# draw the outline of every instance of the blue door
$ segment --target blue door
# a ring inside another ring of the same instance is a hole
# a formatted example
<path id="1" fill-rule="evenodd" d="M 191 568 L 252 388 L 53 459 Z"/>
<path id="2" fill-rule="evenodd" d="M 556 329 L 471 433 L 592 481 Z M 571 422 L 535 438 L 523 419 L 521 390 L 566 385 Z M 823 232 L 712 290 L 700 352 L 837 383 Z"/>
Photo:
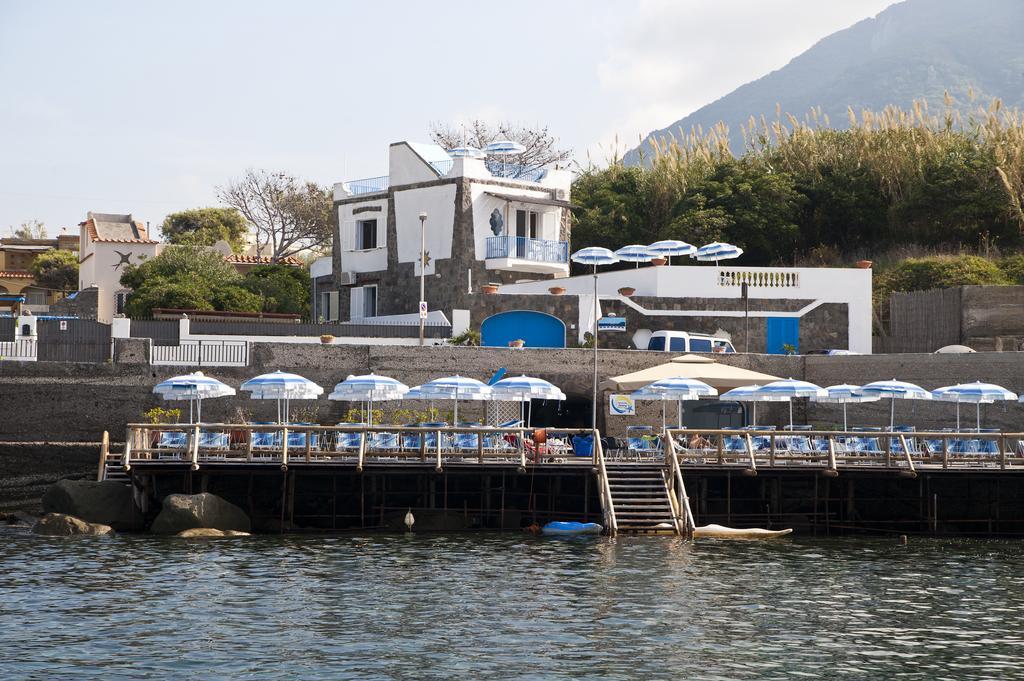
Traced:
<path id="1" fill-rule="evenodd" d="M 565 348 L 565 324 L 558 318 L 548 314 L 534 311 L 510 311 L 494 315 L 484 320 L 481 326 L 481 345 L 488 347 L 508 347 L 510 341 L 524 339 L 526 348 Z"/>
<path id="2" fill-rule="evenodd" d="M 787 354 L 787 344 L 795 354 L 799 352 L 799 318 L 793 317 L 780 317 L 778 318 L 767 318 L 766 349 L 767 354 Z"/>

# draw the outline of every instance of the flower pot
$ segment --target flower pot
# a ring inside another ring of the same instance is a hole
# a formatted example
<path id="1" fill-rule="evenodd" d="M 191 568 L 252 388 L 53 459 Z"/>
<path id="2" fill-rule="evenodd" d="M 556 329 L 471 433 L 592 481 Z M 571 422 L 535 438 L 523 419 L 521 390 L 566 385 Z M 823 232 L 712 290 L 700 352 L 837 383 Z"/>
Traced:
<path id="1" fill-rule="evenodd" d="M 550 294 L 555 295 L 563 295 L 567 290 L 563 287 L 557 286 L 553 286 L 548 289 Z"/>
<path id="2" fill-rule="evenodd" d="M 322 344 L 330 344 L 336 338 L 330 334 L 324 334 L 320 336 L 320 340 Z"/>
<path id="3" fill-rule="evenodd" d="M 635 294 L 635 288 L 631 287 L 623 287 L 618 289 L 618 293 L 622 296 L 626 297 L 630 297 Z"/>
<path id="4" fill-rule="evenodd" d="M 860 260 L 855 263 L 855 267 L 862 269 L 870 269 L 873 264 L 871 260 Z"/>
<path id="5" fill-rule="evenodd" d="M 508 342 L 509 347 L 519 349 L 523 348 L 525 345 L 525 341 L 520 339 L 514 340 Z"/>
<path id="6" fill-rule="evenodd" d="M 492 295 L 497 294 L 499 285 L 495 284 L 486 284 L 482 286 L 483 293 L 486 295 Z"/>
<path id="7" fill-rule="evenodd" d="M 661 257 L 651 259 L 651 263 L 656 266 L 661 266 L 666 265 L 668 261 L 667 258 Z"/>

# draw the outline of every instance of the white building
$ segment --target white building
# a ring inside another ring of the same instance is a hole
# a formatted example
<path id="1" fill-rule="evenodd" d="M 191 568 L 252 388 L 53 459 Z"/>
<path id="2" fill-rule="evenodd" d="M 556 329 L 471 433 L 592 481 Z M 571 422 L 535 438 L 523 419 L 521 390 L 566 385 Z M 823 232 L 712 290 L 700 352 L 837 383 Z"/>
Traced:
<path id="1" fill-rule="evenodd" d="M 129 214 L 109 214 L 89 212 L 86 220 L 80 224 L 79 277 L 79 290 L 95 287 L 99 290 L 96 318 L 100 321 L 109 322 L 120 309 L 128 292 L 119 282 L 126 265 L 140 265 L 145 259 L 157 256 L 162 243 L 150 238 L 146 225 Z"/>

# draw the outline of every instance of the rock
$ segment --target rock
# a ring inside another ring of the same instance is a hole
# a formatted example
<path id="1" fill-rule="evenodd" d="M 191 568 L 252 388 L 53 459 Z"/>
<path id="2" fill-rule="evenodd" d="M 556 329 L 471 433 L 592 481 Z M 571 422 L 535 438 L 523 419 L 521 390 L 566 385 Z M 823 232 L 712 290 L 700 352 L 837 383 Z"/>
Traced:
<path id="1" fill-rule="evenodd" d="M 119 531 L 138 531 L 144 528 L 144 518 L 134 500 L 131 486 L 120 482 L 112 481 L 60 480 L 46 491 L 42 498 L 41 502 L 44 513 L 58 513 L 73 516 L 87 522 L 108 525 Z"/>
<path id="2" fill-rule="evenodd" d="M 177 534 L 184 530 L 196 528 L 210 528 L 220 530 L 232 530 L 246 532 L 251 530 L 250 520 L 242 509 L 213 494 L 203 493 L 194 495 L 172 494 L 163 499 L 163 507 L 150 528 L 152 532 L 160 534 Z"/>
<path id="3" fill-rule="evenodd" d="M 191 528 L 177 532 L 176 537 L 191 538 L 251 536 L 249 532 L 245 532 L 232 530 L 220 530 L 212 528 Z"/>
<path id="4" fill-rule="evenodd" d="M 793 529 L 787 529 L 775 531 L 759 528 L 731 528 L 719 525 L 713 524 L 694 528 L 693 535 L 694 538 L 754 539 L 766 539 L 778 537 L 792 533 Z"/>
<path id="5" fill-rule="evenodd" d="M 16 511 L 12 512 L 0 512 L 0 521 L 8 525 L 32 525 L 37 521 L 36 517 L 22 511 Z"/>
<path id="6" fill-rule="evenodd" d="M 90 523 L 69 515 L 58 513 L 47 513 L 32 526 L 32 533 L 51 536 L 96 535 L 106 535 L 113 533 L 113 528 L 108 525 L 95 523 Z"/>

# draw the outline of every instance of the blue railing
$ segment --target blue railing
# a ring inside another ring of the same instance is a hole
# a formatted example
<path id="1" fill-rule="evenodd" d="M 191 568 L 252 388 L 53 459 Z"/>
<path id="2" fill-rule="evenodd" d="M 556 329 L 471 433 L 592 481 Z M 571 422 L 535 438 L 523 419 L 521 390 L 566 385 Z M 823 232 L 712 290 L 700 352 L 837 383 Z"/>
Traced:
<path id="1" fill-rule="evenodd" d="M 530 182 L 540 182 L 546 175 L 546 169 L 542 168 L 537 168 L 514 163 L 506 163 L 497 159 L 488 158 L 485 162 L 487 168 L 492 176 L 510 179 L 515 179 Z"/>
<path id="2" fill-rule="evenodd" d="M 451 170 L 455 160 L 449 160 L 445 161 L 441 161 L 436 161 L 430 162 L 431 167 L 442 177 L 448 174 Z"/>
<path id="3" fill-rule="evenodd" d="M 389 186 L 389 176 L 380 176 L 377 177 L 355 180 L 345 183 L 345 188 L 352 194 L 356 195 L 377 192 L 381 192 L 387 190 Z"/>
<path id="4" fill-rule="evenodd" d="M 568 243 L 564 241 L 545 240 L 514 236 L 487 237 L 486 244 L 486 259 L 503 258 L 513 258 L 537 262 L 558 263 L 568 263 Z"/>

